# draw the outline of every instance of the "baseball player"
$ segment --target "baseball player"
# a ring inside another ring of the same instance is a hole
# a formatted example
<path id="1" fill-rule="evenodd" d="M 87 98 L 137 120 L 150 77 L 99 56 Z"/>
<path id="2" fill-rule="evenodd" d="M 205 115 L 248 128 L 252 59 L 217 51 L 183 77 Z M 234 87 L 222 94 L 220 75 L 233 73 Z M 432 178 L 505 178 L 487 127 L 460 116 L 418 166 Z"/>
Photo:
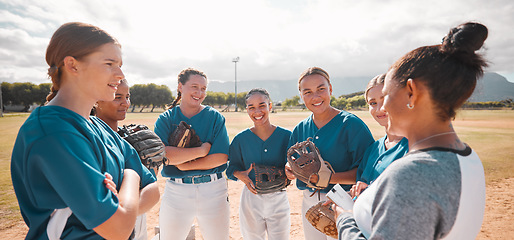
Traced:
<path id="1" fill-rule="evenodd" d="M 118 133 L 118 121 L 124 120 L 126 116 L 126 112 L 130 105 L 130 97 L 129 86 L 127 80 L 123 79 L 118 87 L 113 101 L 98 101 L 94 109 L 94 115 L 95 115 L 106 123 L 112 129 Z M 136 240 L 147 240 L 146 213 L 149 210 L 158 202 L 160 195 L 157 183 L 157 181 L 148 185 L 141 190 L 140 197 L 138 216 L 136 220 L 136 224 L 134 228 L 133 239 Z M 156 179 L 155 171 L 154 169 L 149 170 Z"/>
<path id="2" fill-rule="evenodd" d="M 133 230 L 139 209 L 139 189 L 156 181 L 151 173 L 143 166 L 135 149 L 102 121 L 96 117 L 89 115 L 92 107 L 98 101 L 113 101 L 118 85 L 124 77 L 121 67 L 122 59 L 120 44 L 110 35 L 97 27 L 87 24 L 74 22 L 63 24 L 52 36 L 46 52 L 46 61 L 50 67 L 48 73 L 52 80 L 51 92 L 47 97 L 47 104 L 34 110 L 20 129 L 13 150 L 11 162 L 11 172 L 13 184 L 23 218 L 29 228 L 26 239 L 128 239 Z M 112 181 L 117 187 L 117 196 L 103 185 L 106 172 L 110 175 Z"/>
<path id="3" fill-rule="evenodd" d="M 240 209 L 239 213 L 241 233 L 244 239 L 249 240 L 264 240 L 268 235 L 268 239 L 289 239 L 290 227 L 291 223 L 290 218 L 290 207 L 285 189 L 276 189 L 275 192 L 262 194 L 257 193 L 254 170 L 252 171 L 254 164 L 284 168 L 286 160 L 287 145 L 292 132 L 279 126 L 272 125 L 269 119 L 269 115 L 272 105 L 268 92 L 263 89 L 251 89 L 246 96 L 246 107 L 248 115 L 255 125 L 237 134 L 230 145 L 229 156 L 229 161 L 227 171 L 227 177 L 233 180 L 242 180 L 246 185 L 241 194 Z"/>
<path id="4" fill-rule="evenodd" d="M 382 91 L 384 84 L 385 74 L 381 74 L 370 80 L 364 94 L 369 107 L 369 111 L 373 118 L 382 126 L 386 128 L 386 135 L 376 141 L 368 147 L 358 168 L 356 181 L 358 182 L 351 188 L 350 193 L 352 197 L 359 196 L 361 192 L 367 188 L 392 162 L 404 156 L 408 151 L 408 141 L 405 137 L 395 135 L 387 130 L 388 122 L 387 114 L 382 108 L 384 97 Z"/>
<path id="5" fill-rule="evenodd" d="M 217 110 L 201 104 L 206 97 L 207 77 L 203 72 L 192 68 L 182 70 L 178 77 L 178 95 L 170 108 L 159 116 L 155 124 L 154 130 L 166 146 L 166 155 L 169 160 L 168 165 L 163 167 L 161 175 L 167 178 L 165 189 L 161 202 L 159 218 L 160 232 L 161 239 L 185 239 L 195 218 L 196 218 L 204 239 L 229 239 L 229 209 L 227 185 L 226 178 L 222 177 L 222 172 L 226 169 L 228 156 L 229 139 L 225 125 L 225 119 Z M 182 148 L 170 146 L 168 138 L 182 120 L 190 125 L 203 143 L 200 147 Z M 180 105 L 176 104 L 180 100 Z"/>
<path id="6" fill-rule="evenodd" d="M 311 67 L 302 73 L 298 81 L 300 94 L 303 101 L 312 114 L 294 127 L 288 146 L 304 141 L 311 136 L 315 144 L 324 160 L 330 163 L 335 172 L 331 177 L 329 186 L 315 195 L 311 194 L 314 190 L 307 187 L 305 183 L 300 181 L 296 181 L 298 189 L 303 190 L 302 216 L 305 239 L 309 240 L 314 239 L 327 239 L 328 237 L 313 227 L 305 218 L 305 214 L 310 207 L 316 204 L 321 200 L 327 200 L 326 196 L 326 192 L 333 187 L 333 184 L 339 183 L 345 190 L 349 190 L 355 182 L 357 168 L 366 149 L 374 140 L 368 128 L 361 119 L 354 115 L 345 111 L 338 110 L 330 105 L 330 99 L 332 92 L 332 86 L 330 82 L 328 73 L 322 69 L 317 67 Z M 286 173 L 290 179 L 294 179 L 290 166 L 286 163 Z"/>

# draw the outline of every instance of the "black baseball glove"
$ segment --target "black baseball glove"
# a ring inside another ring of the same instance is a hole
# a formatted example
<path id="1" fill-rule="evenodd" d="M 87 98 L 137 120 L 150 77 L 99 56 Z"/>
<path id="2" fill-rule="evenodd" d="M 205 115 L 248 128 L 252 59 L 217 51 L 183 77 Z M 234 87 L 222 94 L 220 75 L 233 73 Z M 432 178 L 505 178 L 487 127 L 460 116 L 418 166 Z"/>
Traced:
<path id="1" fill-rule="evenodd" d="M 285 175 L 284 167 L 268 166 L 264 165 L 254 164 L 255 180 L 255 188 L 258 193 L 262 194 L 266 193 L 270 193 L 280 191 L 288 186 L 291 182 Z"/>
<path id="2" fill-rule="evenodd" d="M 142 125 L 130 124 L 129 126 L 125 125 L 119 129 L 118 134 L 124 139 L 132 145 L 138 153 L 140 158 L 143 165 L 149 169 L 158 167 L 163 164 L 166 165 L 167 160 L 165 156 L 165 146 L 157 135 L 146 126 Z"/>

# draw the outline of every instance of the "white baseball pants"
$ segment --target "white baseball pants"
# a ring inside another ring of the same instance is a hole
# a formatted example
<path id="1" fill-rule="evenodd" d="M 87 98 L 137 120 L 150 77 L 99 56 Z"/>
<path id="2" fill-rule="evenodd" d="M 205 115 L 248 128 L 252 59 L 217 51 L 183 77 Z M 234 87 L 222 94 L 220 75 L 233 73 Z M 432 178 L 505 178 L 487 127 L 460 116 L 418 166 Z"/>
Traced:
<path id="1" fill-rule="evenodd" d="M 136 218 L 136 222 L 134 230 L 135 236 L 134 240 L 147 240 L 148 238 L 147 233 L 146 214 L 147 213 L 144 213 Z"/>
<path id="2" fill-rule="evenodd" d="M 291 223 L 290 216 L 290 208 L 286 192 L 284 191 L 266 194 L 254 194 L 249 191 L 247 187 L 244 187 L 241 195 L 240 208 L 239 212 L 241 233 L 244 240 L 265 240 L 267 235 L 269 240 L 285 240 L 289 239 Z"/>
<path id="3" fill-rule="evenodd" d="M 230 220 L 227 184 L 225 177 L 212 182 L 195 184 L 178 183 L 167 179 L 164 193 L 162 197 L 159 216 L 160 234 L 160 239 L 165 240 L 173 240 L 171 239 L 183 240 L 187 237 L 196 216 L 200 231 L 205 240 L 229 240 L 229 224 Z"/>

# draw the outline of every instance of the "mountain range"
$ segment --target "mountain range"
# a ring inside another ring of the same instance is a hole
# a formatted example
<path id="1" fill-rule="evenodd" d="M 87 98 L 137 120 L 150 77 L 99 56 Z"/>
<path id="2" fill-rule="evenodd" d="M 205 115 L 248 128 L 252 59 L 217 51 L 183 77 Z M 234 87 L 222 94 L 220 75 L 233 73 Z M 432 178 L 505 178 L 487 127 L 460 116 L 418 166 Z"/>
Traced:
<path id="1" fill-rule="evenodd" d="M 504 77 L 499 74 L 492 72 L 487 72 L 478 82 L 475 91 L 469 101 L 474 102 L 497 101 L 508 99 L 514 99 L 514 83 L 509 81 Z M 237 81 L 237 93 L 246 92 L 256 87 L 264 88 L 269 92 L 273 101 L 283 101 L 294 96 L 299 95 L 297 80 L 264 80 L 260 81 Z M 336 97 L 365 90 L 367 83 L 374 76 L 367 76 L 363 77 L 359 77 L 337 78 L 331 79 L 333 90 L 333 95 Z M 229 82 L 209 81 L 208 90 L 214 92 L 234 92 L 234 82 Z"/>

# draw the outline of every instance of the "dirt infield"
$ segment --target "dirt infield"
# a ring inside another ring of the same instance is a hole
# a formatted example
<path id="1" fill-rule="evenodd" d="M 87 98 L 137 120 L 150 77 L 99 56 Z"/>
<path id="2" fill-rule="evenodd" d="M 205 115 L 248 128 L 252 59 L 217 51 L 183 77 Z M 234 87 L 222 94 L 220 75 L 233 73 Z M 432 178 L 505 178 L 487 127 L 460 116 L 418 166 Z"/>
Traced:
<path id="1" fill-rule="evenodd" d="M 484 220 L 481 231 L 477 239 L 511 239 L 514 235 L 514 178 L 497 181 L 492 183 L 487 186 L 486 210 Z M 303 239 L 303 234 L 301 218 L 301 204 L 302 196 L 300 191 L 294 186 L 289 186 L 287 189 L 291 210 L 291 221 L 292 223 L 290 236 L 292 240 Z M 239 197 L 244 184 L 240 182 L 228 181 L 231 217 L 230 234 L 230 239 L 242 239 L 240 232 L 238 212 L 239 210 Z M 8 224 L 12 227 L 10 227 L 0 230 L 0 236 L 4 239 L 8 239 L 12 240 L 19 239 L 23 239 L 27 231 L 27 227 L 21 220 L 20 222 Z M 154 226 L 158 226 L 158 217 L 159 203 L 147 214 L 149 240 L 154 234 Z M 165 180 L 161 177 L 158 178 L 161 194 L 164 189 Z M 203 239 L 197 225 L 196 227 L 196 239 Z"/>
<path id="2" fill-rule="evenodd" d="M 477 239 L 512 239 L 514 235 L 514 178 L 512 174 L 514 167 L 514 161 L 512 161 L 512 143 L 514 139 L 514 111 L 464 111 L 459 114 L 454 124 L 459 136 L 475 150 L 482 160 L 486 173 L 486 204 L 485 215 L 481 231 Z M 19 220 L 19 211 L 5 202 L 0 203 L 4 207 L 0 208 L 0 239 L 24 239 L 28 228 L 23 221 Z M 10 153 L 17 130 L 26 117 L 14 117 L 1 119 L 8 127 L 1 129 L 0 142 L 4 148 L 4 152 L 0 152 L 0 165 L 6 169 L 0 169 L 3 176 L 9 176 L 8 160 L 10 162 Z M 291 209 L 291 218 L 292 222 L 290 240 L 303 239 L 303 233 L 300 213 L 302 196 L 301 192 L 294 186 L 289 186 L 287 190 Z M 228 181 L 229 197 L 231 208 L 231 216 L 230 233 L 231 239 L 241 239 L 238 214 L 240 193 L 244 185 L 240 182 Z M 238 113 L 224 113 L 227 119 L 227 129 L 231 137 L 252 124 L 246 114 Z M 289 129 L 293 128 L 296 123 L 307 116 L 308 112 L 281 112 L 270 116 L 273 123 Z M 152 126 L 159 113 L 149 114 L 129 113 L 126 123 L 137 123 Z M 367 112 L 355 112 L 370 128 L 376 139 L 383 135 L 383 128 L 377 125 Z M 159 203 L 147 215 L 149 236 L 154 236 L 154 226 L 158 226 L 158 217 Z M 11 184 L 2 193 L 2 197 L 15 195 Z M 164 178 L 158 178 L 162 195 L 164 187 Z M 196 239 L 203 239 L 197 226 L 196 228 Z"/>

